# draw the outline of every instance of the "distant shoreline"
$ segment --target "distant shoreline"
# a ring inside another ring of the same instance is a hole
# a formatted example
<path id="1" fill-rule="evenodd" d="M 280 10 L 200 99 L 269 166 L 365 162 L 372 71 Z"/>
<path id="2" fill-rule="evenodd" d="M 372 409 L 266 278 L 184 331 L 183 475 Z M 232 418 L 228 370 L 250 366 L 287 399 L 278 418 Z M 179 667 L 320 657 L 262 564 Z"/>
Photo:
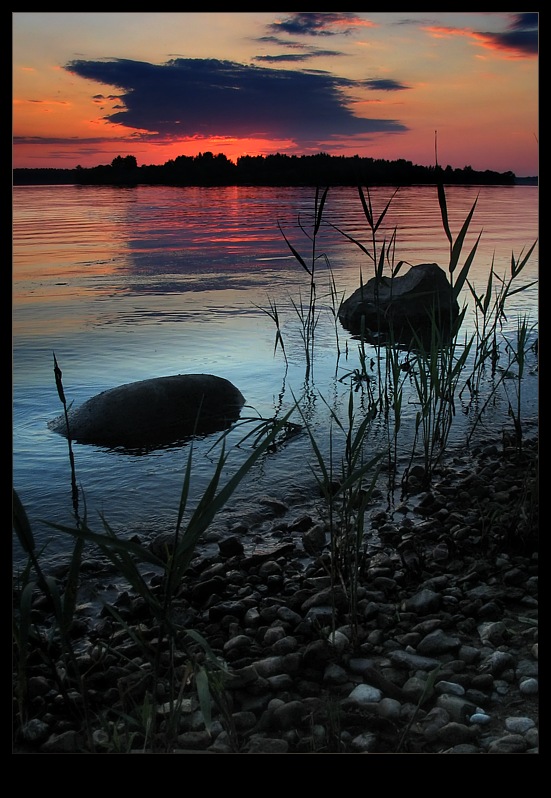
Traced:
<path id="1" fill-rule="evenodd" d="M 86 185 L 116 185 L 130 187 L 136 187 L 140 185 L 168 185 L 184 187 L 228 187 L 232 186 L 277 187 L 316 187 L 313 183 L 303 184 L 277 183 L 225 183 L 221 184 L 213 183 L 195 183 L 183 184 L 170 182 L 162 183 L 114 181 L 110 182 L 106 181 L 99 183 L 90 183 Z M 70 185 L 74 186 L 83 184 L 74 180 L 56 179 L 38 179 L 31 176 L 12 180 L 14 187 L 49 185 Z M 501 186 L 505 185 L 522 186 L 539 186 L 538 177 L 528 177 L 526 178 L 515 178 L 514 183 L 464 183 L 456 183 L 452 185 L 490 185 Z M 378 182 L 369 184 L 370 187 L 380 187 L 384 186 L 395 187 L 413 186 L 420 184 Z M 353 185 L 349 183 L 330 183 L 331 187 L 344 187 Z M 421 185 L 438 185 L 435 183 L 424 183 Z M 34 172 L 39 170 L 28 170 Z"/>
<path id="2" fill-rule="evenodd" d="M 386 186 L 431 185 L 441 183 L 449 185 L 538 185 L 538 176 L 518 177 L 512 172 L 477 171 L 468 166 L 458 170 L 449 166 L 423 167 L 404 160 L 390 161 L 369 158 L 332 156 L 323 154 L 304 156 L 273 155 L 265 156 L 242 156 L 235 164 L 224 155 L 207 152 L 194 156 L 180 156 L 162 165 L 138 165 L 134 156 L 117 156 L 110 164 L 87 168 L 79 166 L 73 169 L 51 168 L 13 168 L 13 185 L 126 185 L 221 186 L 359 186 Z"/>

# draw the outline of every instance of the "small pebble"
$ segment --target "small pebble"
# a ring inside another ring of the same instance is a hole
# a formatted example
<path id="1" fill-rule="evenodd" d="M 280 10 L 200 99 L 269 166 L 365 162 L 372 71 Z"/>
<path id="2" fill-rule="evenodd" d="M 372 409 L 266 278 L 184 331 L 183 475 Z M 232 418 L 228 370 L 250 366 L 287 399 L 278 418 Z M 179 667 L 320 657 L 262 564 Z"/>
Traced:
<path id="1" fill-rule="evenodd" d="M 490 716 L 482 712 L 477 712 L 469 717 L 469 722 L 476 725 L 484 725 L 488 724 L 491 720 Z"/>
<path id="2" fill-rule="evenodd" d="M 520 692 L 524 695 L 534 695 L 538 694 L 539 690 L 539 686 L 537 680 L 533 678 L 529 678 L 524 680 L 520 683 Z"/>
<path id="3" fill-rule="evenodd" d="M 463 696 L 465 693 L 465 688 L 458 684 L 453 682 L 443 681 L 439 681 L 435 686 L 435 691 L 440 694 L 446 694 L 458 696 Z"/>
<path id="4" fill-rule="evenodd" d="M 505 727 L 509 732 L 523 734 L 535 726 L 535 722 L 531 718 L 525 717 L 508 717 L 505 722 Z"/>

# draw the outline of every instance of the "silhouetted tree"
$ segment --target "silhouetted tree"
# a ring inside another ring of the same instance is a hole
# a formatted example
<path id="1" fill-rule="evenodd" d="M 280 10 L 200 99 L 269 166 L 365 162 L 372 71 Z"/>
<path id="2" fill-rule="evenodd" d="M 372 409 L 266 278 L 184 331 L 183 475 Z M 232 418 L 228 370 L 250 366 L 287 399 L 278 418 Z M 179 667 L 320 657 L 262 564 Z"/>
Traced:
<path id="1" fill-rule="evenodd" d="M 139 184 L 159 185 L 200 186 L 254 185 L 261 186 L 378 186 L 433 185 L 441 181 L 447 184 L 511 185 L 518 182 L 513 172 L 498 173 L 489 170 L 478 172 L 468 165 L 461 169 L 453 169 L 449 165 L 444 168 L 439 165 L 424 167 L 403 159 L 392 161 L 355 156 L 332 156 L 322 152 L 314 155 L 289 155 L 278 153 L 265 156 L 242 156 L 234 163 L 224 154 L 207 151 L 196 156 L 178 156 L 162 165 L 138 166 L 135 156 L 116 156 L 110 164 L 85 169 L 80 166 L 73 170 L 53 169 L 13 169 L 13 184 L 46 183 L 110 184 L 131 186 Z M 522 181 L 538 184 L 535 178 Z"/>
<path id="2" fill-rule="evenodd" d="M 111 166 L 116 169 L 137 169 L 137 160 L 133 155 L 128 155 L 124 157 L 120 156 L 116 156 L 111 163 Z"/>

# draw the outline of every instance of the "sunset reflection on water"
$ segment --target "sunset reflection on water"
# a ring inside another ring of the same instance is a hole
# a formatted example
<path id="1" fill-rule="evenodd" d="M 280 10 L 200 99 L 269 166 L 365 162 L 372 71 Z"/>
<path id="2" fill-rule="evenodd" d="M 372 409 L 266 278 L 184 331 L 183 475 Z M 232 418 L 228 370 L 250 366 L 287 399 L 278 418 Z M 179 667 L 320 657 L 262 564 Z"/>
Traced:
<path id="1" fill-rule="evenodd" d="M 61 411 L 53 379 L 52 352 L 59 361 L 69 402 L 77 404 L 110 387 L 150 377 L 203 371 L 228 378 L 241 389 L 253 411 L 266 417 L 291 406 L 295 398 L 306 392 L 314 431 L 327 440 L 328 410 L 321 397 L 343 409 L 349 384 L 338 379 L 358 366 L 358 344 L 335 322 L 329 294 L 330 273 L 324 258 L 315 261 L 319 318 L 313 380 L 305 386 L 304 351 L 297 315 L 290 301 L 308 297 L 309 276 L 293 256 L 277 225 L 310 265 L 313 245 L 300 228 L 310 229 L 315 191 L 310 188 L 219 188 L 38 186 L 14 188 L 13 287 L 14 482 L 33 521 L 71 519 L 66 442 L 48 431 L 45 423 Z M 162 529 L 173 519 L 180 489 L 184 454 L 172 450 L 137 459 L 77 444 L 75 452 L 78 473 L 91 515 L 104 510 L 114 525 Z M 538 236 L 538 188 L 520 187 L 452 187 L 447 194 L 451 229 L 456 236 L 478 193 L 477 209 L 464 248 L 465 257 L 482 229 L 482 236 L 470 278 L 480 291 L 485 289 L 492 260 L 499 275 L 510 271 L 511 256 L 529 248 Z M 414 263 L 435 261 L 446 268 L 449 252 L 434 187 L 409 187 L 398 192 L 379 232 L 381 243 L 397 231 L 396 258 Z M 340 297 L 346 296 L 373 275 L 373 266 L 359 248 L 329 225 L 320 230 L 317 254 L 326 253 Z M 307 436 L 294 440 L 280 457 L 266 461 L 266 474 L 254 475 L 254 491 L 291 491 L 300 477 L 311 479 Z M 324 219 L 368 246 L 370 237 L 355 188 L 329 191 Z M 527 313 L 537 321 L 537 286 L 511 297 L 511 326 L 517 314 Z M 211 442 L 198 443 L 194 476 L 199 491 L 212 470 Z M 276 344 L 275 325 L 268 312 L 272 302 L 277 305 L 288 366 Z M 381 213 L 395 189 L 371 189 L 373 205 Z M 537 246 L 520 282 L 538 280 Z"/>

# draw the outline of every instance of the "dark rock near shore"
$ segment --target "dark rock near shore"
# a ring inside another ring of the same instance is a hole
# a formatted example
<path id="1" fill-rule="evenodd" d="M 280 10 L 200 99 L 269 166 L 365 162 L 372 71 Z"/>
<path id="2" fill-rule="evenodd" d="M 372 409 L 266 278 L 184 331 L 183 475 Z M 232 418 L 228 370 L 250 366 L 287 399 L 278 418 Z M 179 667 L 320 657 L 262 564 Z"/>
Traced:
<path id="1" fill-rule="evenodd" d="M 238 419 L 245 400 L 240 391 L 226 379 L 211 374 L 185 374 L 150 379 L 127 384 L 107 390 L 91 398 L 78 407 L 69 409 L 68 418 L 70 435 L 74 441 L 115 448 L 120 447 L 132 450 L 147 449 L 178 442 L 194 434 L 203 434 L 225 429 Z M 68 433 L 65 416 L 61 415 L 47 424 L 50 429 L 67 437 Z"/>
<path id="2" fill-rule="evenodd" d="M 378 342 L 390 339 L 397 343 L 415 342 L 415 334 L 424 338 L 430 332 L 433 319 L 441 331 L 447 331 L 460 312 L 457 300 L 453 298 L 451 286 L 443 269 L 435 263 L 424 263 L 412 267 L 403 276 L 372 278 L 343 302 L 339 310 L 339 318 L 343 326 L 355 335 L 362 335 L 368 341 Z"/>

